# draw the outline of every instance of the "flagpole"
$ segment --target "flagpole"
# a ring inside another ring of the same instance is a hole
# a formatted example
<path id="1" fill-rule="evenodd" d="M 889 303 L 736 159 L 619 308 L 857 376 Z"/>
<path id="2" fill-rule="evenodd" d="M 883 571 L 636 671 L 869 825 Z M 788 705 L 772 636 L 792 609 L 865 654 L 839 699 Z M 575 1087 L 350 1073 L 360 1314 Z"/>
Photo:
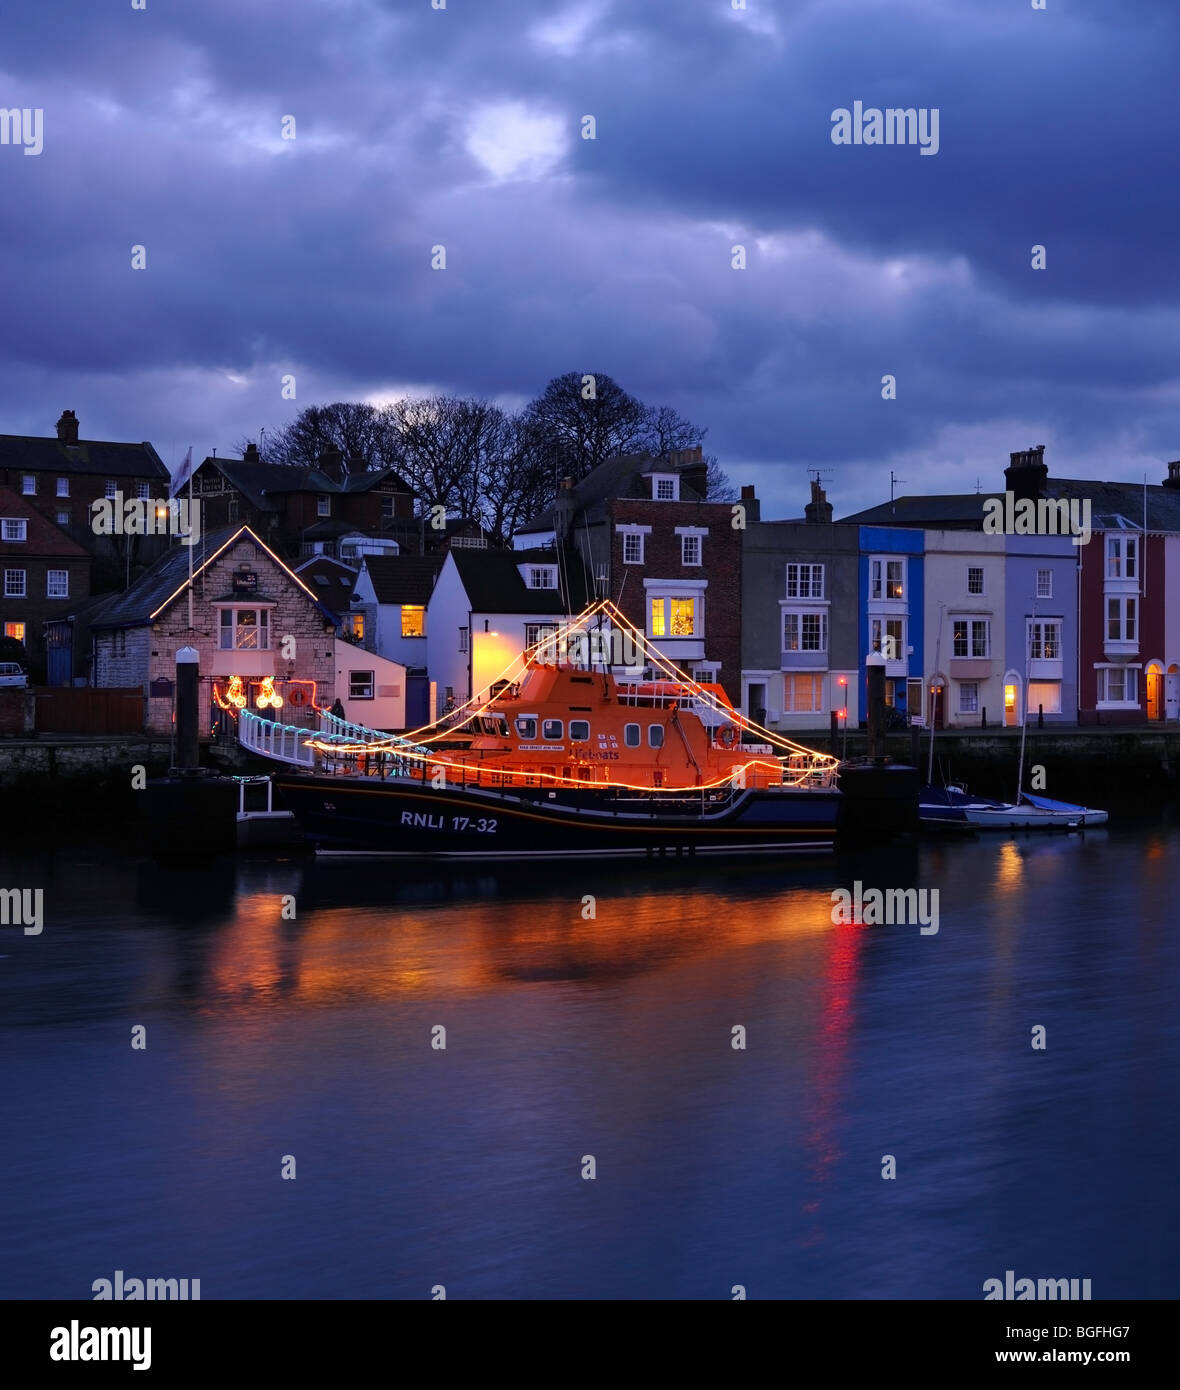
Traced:
<path id="1" fill-rule="evenodd" d="M 188 620 L 189 642 L 191 646 L 194 627 L 193 602 L 193 550 L 194 546 L 192 500 L 192 489 L 193 471 L 191 465 L 191 458 L 192 446 L 190 445 L 188 454 L 189 472 L 188 482 L 189 518 L 188 570 Z"/>

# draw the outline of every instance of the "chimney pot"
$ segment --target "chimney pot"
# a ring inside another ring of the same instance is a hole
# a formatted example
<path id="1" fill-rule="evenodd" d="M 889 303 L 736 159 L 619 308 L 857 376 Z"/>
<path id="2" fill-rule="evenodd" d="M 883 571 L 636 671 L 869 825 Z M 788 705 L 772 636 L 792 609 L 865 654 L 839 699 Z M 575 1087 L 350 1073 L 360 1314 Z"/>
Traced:
<path id="1" fill-rule="evenodd" d="M 253 442 L 249 442 L 246 447 L 243 458 L 245 462 L 259 462 L 259 452 L 257 444 Z"/>
<path id="2" fill-rule="evenodd" d="M 1172 489 L 1180 489 L 1180 460 L 1168 462 L 1168 476 L 1163 481 L 1163 486 Z"/>

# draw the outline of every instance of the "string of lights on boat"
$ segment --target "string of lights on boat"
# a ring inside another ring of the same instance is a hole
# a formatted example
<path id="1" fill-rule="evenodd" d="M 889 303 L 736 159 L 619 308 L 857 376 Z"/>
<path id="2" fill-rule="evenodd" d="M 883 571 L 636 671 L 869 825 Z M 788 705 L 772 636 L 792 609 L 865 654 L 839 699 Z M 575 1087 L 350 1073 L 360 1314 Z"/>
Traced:
<path id="1" fill-rule="evenodd" d="M 833 755 L 818 753 L 745 717 L 694 680 L 686 677 L 659 653 L 609 599 L 603 599 L 523 650 L 487 686 L 497 693 L 489 697 L 473 696 L 447 716 L 445 727 L 436 722 L 399 735 L 388 735 L 365 742 L 349 742 L 312 736 L 305 743 L 325 757 L 346 759 L 383 754 L 425 765 L 433 764 L 446 771 L 458 765 L 444 760 L 431 745 L 454 735 L 472 720 L 491 709 L 504 686 L 518 685 L 540 651 L 554 648 L 574 634 L 588 636 L 590 620 L 607 618 L 612 626 L 633 635 L 648 665 L 661 673 L 681 691 L 739 729 L 750 733 L 787 755 L 787 764 L 754 756 L 712 781 L 695 784 L 694 791 L 744 784 L 746 774 L 755 769 L 763 769 L 785 785 L 801 786 L 834 772 L 839 760 Z M 494 773 L 506 783 L 543 780 L 545 784 L 586 788 L 585 779 L 536 770 L 497 769 Z M 650 791 L 650 786 L 613 781 L 603 784 L 625 790 Z"/>

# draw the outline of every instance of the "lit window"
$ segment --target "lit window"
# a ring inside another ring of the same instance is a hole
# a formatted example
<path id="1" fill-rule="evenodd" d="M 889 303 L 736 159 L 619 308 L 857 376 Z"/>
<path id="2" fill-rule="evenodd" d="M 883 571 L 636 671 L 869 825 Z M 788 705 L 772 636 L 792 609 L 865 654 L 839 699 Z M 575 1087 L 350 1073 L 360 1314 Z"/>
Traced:
<path id="1" fill-rule="evenodd" d="M 906 660 L 905 621 L 900 619 L 887 619 L 873 618 L 870 622 L 870 645 L 872 650 L 877 651 L 887 660 Z"/>
<path id="2" fill-rule="evenodd" d="M 22 643 L 23 644 L 25 640 L 26 624 L 22 621 L 9 621 L 4 623 L 4 636 Z"/>
<path id="3" fill-rule="evenodd" d="M 784 713 L 818 713 L 822 707 L 823 677 L 817 674 L 797 674 L 784 676 Z"/>
<path id="4" fill-rule="evenodd" d="M 114 499 L 118 491 L 116 481 L 112 479 L 106 479 L 104 486 L 104 494 L 106 499 Z"/>
<path id="5" fill-rule="evenodd" d="M 699 566 L 701 562 L 701 537 L 693 535 L 685 535 L 681 537 L 682 543 L 682 564 L 686 566 Z"/>
<path id="6" fill-rule="evenodd" d="M 23 518 L 4 518 L 0 524 L 0 539 L 6 542 L 25 542 L 27 538 L 27 520 Z"/>
<path id="7" fill-rule="evenodd" d="M 68 498 L 70 495 L 70 481 L 68 477 L 58 477 L 56 480 L 56 496 Z"/>
<path id="8" fill-rule="evenodd" d="M 1028 690 L 1029 711 L 1050 714 L 1061 714 L 1061 683 L 1056 681 L 1050 682 L 1030 682 Z"/>
<path id="9" fill-rule="evenodd" d="M 649 623 L 650 635 L 657 638 L 666 637 L 666 623 L 665 600 L 661 598 L 651 598 L 650 603 L 650 619 Z"/>
<path id="10" fill-rule="evenodd" d="M 4 594 L 6 598 L 22 598 L 26 596 L 26 571 L 22 569 L 5 569 L 4 574 Z"/>
<path id="11" fill-rule="evenodd" d="M 47 597 L 61 599 L 69 597 L 69 574 L 67 569 L 49 569 L 47 573 Z"/>
<path id="12" fill-rule="evenodd" d="M 784 613 L 783 650 L 790 652 L 808 651 L 815 652 L 827 652 L 827 613 L 822 611 L 802 612 L 789 611 Z"/>
<path id="13" fill-rule="evenodd" d="M 967 592 L 972 595 L 982 595 L 984 591 L 984 572 L 982 567 L 968 567 L 968 573 Z"/>
<path id="14" fill-rule="evenodd" d="M 24 474 L 22 477 L 22 495 L 36 495 L 36 476 L 32 474 Z"/>
<path id="15" fill-rule="evenodd" d="M 1048 621 L 1038 620 L 1031 623 L 1029 636 L 1030 648 L 1029 654 L 1032 660 L 1061 660 L 1061 622 L 1057 620 Z"/>
<path id="16" fill-rule="evenodd" d="M 342 626 L 342 630 L 357 641 L 363 641 L 364 635 L 364 615 L 360 613 L 346 615 Z"/>
<path id="17" fill-rule="evenodd" d="M 401 634 L 403 638 L 418 638 L 425 636 L 425 607 L 421 605 L 402 604 L 401 613 Z"/>
<path id="18" fill-rule="evenodd" d="M 583 720 L 571 720 L 569 726 L 570 737 L 571 741 L 581 742 L 588 741 L 590 737 L 590 726 L 589 721 Z"/>
<path id="19" fill-rule="evenodd" d="M 269 650 L 269 614 L 267 609 L 241 609 L 223 608 L 220 617 L 220 650 L 258 651 Z"/>
<path id="20" fill-rule="evenodd" d="M 374 674 L 373 670 L 349 671 L 349 694 L 350 700 L 370 700 L 374 698 Z"/>
<path id="21" fill-rule="evenodd" d="M 623 561 L 627 564 L 643 564 L 644 538 L 643 533 L 635 532 L 624 532 L 623 537 Z"/>
<path id="22" fill-rule="evenodd" d="M 1036 598 L 1052 598 L 1052 569 L 1037 569 Z"/>

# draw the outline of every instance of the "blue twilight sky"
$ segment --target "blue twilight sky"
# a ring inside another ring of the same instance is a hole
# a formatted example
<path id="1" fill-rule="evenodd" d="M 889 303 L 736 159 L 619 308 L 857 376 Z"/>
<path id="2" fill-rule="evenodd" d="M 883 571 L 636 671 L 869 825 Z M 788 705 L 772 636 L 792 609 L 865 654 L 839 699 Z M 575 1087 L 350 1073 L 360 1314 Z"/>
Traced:
<path id="1" fill-rule="evenodd" d="M 736 483 L 756 482 L 768 516 L 800 514 L 810 467 L 822 467 L 838 514 L 888 498 L 890 468 L 905 480 L 899 491 L 995 489 L 1010 451 L 1044 442 L 1051 473 L 1159 482 L 1180 450 L 1180 344 L 1175 67 L 1180 48 L 1179 0 L 953 0 L 718 0 L 445 0 L 221 0 L 8 0 L 0 45 L 0 107 L 43 109 L 43 152 L 0 144 L 0 432 L 49 434 L 62 407 L 77 410 L 83 437 L 150 439 L 172 467 L 190 443 L 198 457 L 279 424 L 309 403 L 438 389 L 522 404 L 557 373 L 607 371 L 648 404 L 669 404 L 710 430 L 706 441 Z M 853 105 L 938 108 L 939 149 L 832 144 L 832 112 Z M 447 269 L 431 270 L 431 246 L 446 245 Z M 298 399 L 282 400 L 280 378 L 295 374 Z M 147 269 L 131 270 L 132 245 L 147 247 Z M 747 247 L 747 269 L 730 268 L 734 243 Z M 881 400 L 884 374 L 896 376 L 897 400 Z M 1033 245 L 1046 246 L 1046 269 L 1031 269 Z M 595 116 L 597 139 L 581 139 L 583 116 Z M 297 138 L 279 136 L 292 114 Z"/>

